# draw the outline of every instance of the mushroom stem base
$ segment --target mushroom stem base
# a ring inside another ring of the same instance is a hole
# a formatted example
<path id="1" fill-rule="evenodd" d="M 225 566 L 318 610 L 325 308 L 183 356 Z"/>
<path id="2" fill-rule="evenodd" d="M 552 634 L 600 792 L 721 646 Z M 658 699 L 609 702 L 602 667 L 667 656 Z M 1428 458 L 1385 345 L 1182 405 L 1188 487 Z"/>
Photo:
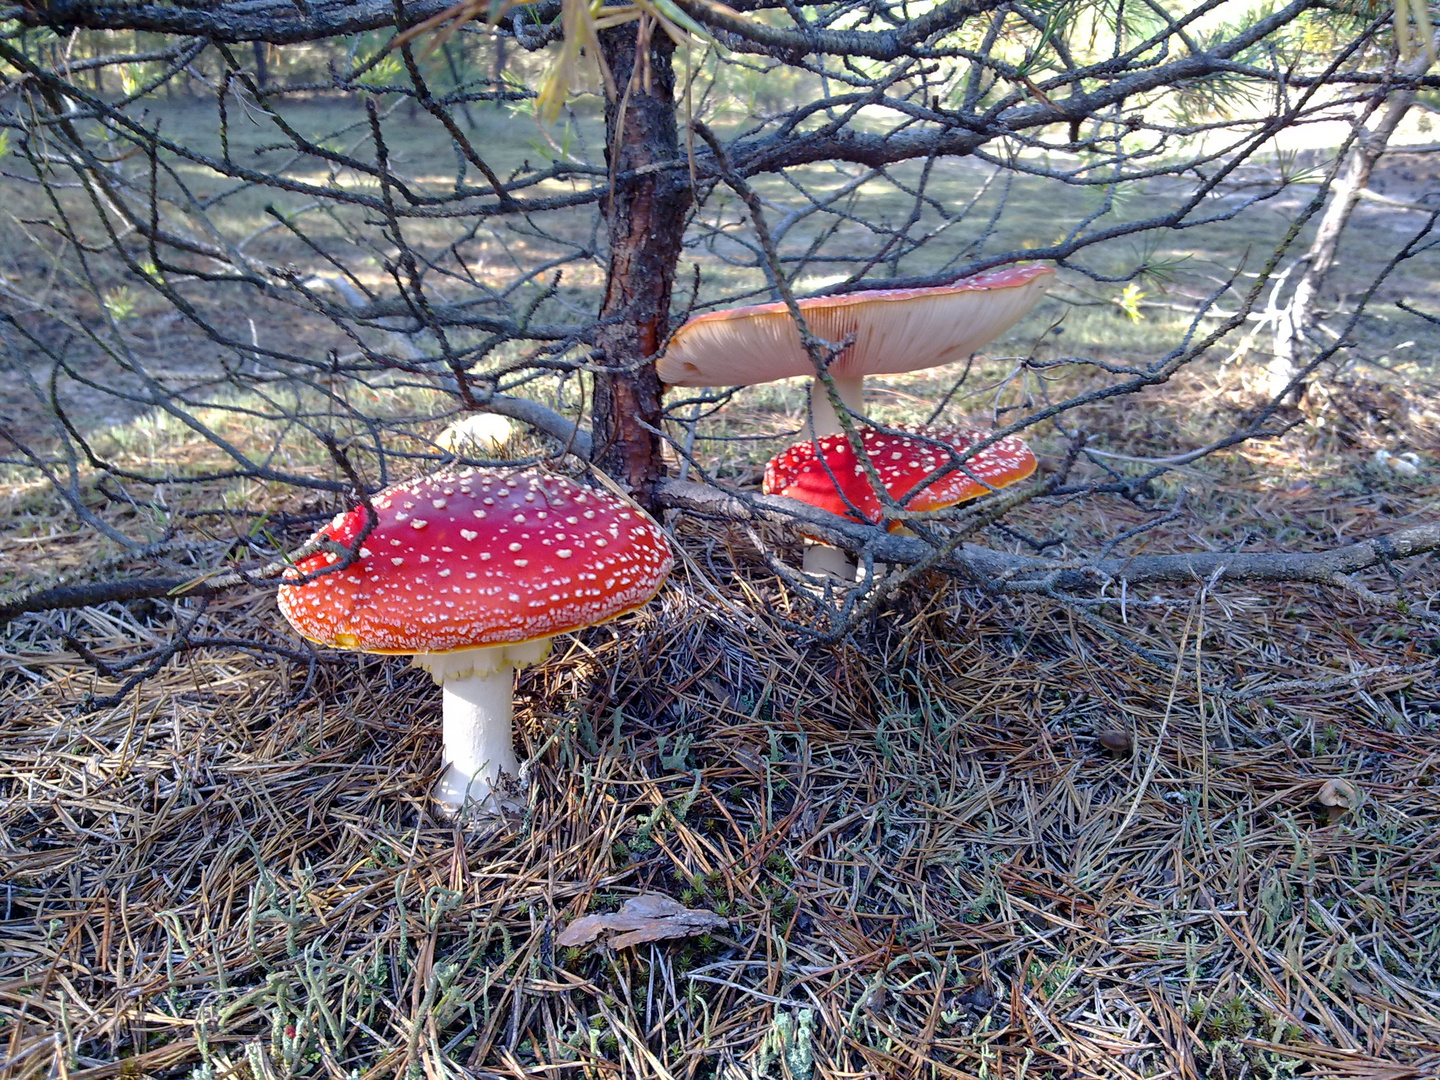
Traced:
<path id="1" fill-rule="evenodd" d="M 470 804 L 482 812 L 498 812 L 501 808 L 502 776 L 518 777 L 519 765 L 512 743 L 513 668 L 507 665 L 491 673 L 446 681 L 442 692 L 444 751 L 447 764 L 433 793 L 441 811 L 451 817 Z"/>
<path id="2" fill-rule="evenodd" d="M 817 574 L 829 574 L 847 581 L 856 581 L 857 567 L 845 550 L 825 544 L 807 542 L 804 549 L 802 566 L 806 573 Z"/>
<path id="3" fill-rule="evenodd" d="M 539 661 L 548 651 L 548 638 L 532 642 L 416 656 L 413 663 L 428 670 L 442 686 L 442 714 L 445 768 L 432 794 L 439 810 L 444 816 L 453 817 L 464 811 L 483 814 L 502 813 L 521 770 L 512 744 L 512 717 L 515 665 Z"/>

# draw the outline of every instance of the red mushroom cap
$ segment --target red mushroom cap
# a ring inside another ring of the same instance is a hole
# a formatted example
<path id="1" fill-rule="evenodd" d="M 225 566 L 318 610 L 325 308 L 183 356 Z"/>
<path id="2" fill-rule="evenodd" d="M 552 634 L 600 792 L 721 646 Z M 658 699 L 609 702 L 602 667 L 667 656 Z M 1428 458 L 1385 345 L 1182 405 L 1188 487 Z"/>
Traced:
<path id="1" fill-rule="evenodd" d="M 1047 265 L 1022 265 L 973 276 L 942 287 L 866 291 L 800 300 L 799 305 L 813 334 L 829 342 L 852 341 L 831 364 L 829 373 L 838 378 L 901 373 L 940 365 L 961 359 L 998 337 L 1022 318 L 1046 291 L 1055 271 Z M 814 364 L 801 345 L 794 322 L 783 303 L 770 303 L 707 313 L 689 320 L 675 333 L 656 369 L 666 384 L 692 386 L 749 385 L 792 376 L 814 376 Z"/>
<path id="2" fill-rule="evenodd" d="M 426 653 L 532 640 L 602 622 L 646 603 L 656 592 L 672 566 L 672 555 L 662 532 L 638 510 L 616 498 L 561 477 L 528 470 L 470 469 L 436 474 L 391 487 L 372 498 L 379 519 L 350 566 L 301 585 L 281 585 L 279 607 L 299 633 L 320 644 L 375 653 Z M 348 546 L 364 529 L 368 512 L 359 507 L 339 516 L 316 534 Z M 322 552 L 303 559 L 287 577 L 314 572 L 341 561 L 335 553 Z"/>
<path id="3" fill-rule="evenodd" d="M 964 461 L 964 467 L 976 480 L 957 468 L 920 489 L 925 480 L 952 460 L 946 446 L 960 454 L 991 434 L 985 431 L 951 428 L 923 427 L 906 429 L 907 435 L 889 435 L 871 428 L 861 428 L 861 442 L 889 495 L 908 509 L 920 511 L 937 510 L 960 503 L 1024 479 L 1033 473 L 1038 465 L 1030 448 L 1019 438 L 1008 435 Z M 842 433 L 791 446 L 768 462 L 762 487 L 765 493 L 790 497 L 835 514 L 858 520 L 852 506 L 870 523 L 883 518 L 882 505 L 852 447 Z"/>

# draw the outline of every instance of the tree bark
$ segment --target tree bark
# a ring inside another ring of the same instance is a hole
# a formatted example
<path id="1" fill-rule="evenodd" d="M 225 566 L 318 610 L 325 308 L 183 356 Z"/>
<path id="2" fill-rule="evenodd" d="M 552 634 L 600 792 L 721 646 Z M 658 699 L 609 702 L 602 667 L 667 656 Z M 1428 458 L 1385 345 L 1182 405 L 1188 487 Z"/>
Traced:
<path id="1" fill-rule="evenodd" d="M 619 178 L 605 210 L 610 258 L 597 342 L 601 352 L 592 401 L 592 461 L 626 487 L 647 507 L 653 502 L 653 488 L 663 473 L 660 452 L 661 387 L 653 360 L 666 334 L 671 293 L 691 193 L 682 170 L 645 168 L 674 160 L 680 152 L 676 125 L 672 44 L 663 32 L 654 33 L 644 51 L 637 54 L 638 26 L 630 24 L 601 32 L 602 51 L 619 93 L 606 105 L 607 163 L 612 176 Z"/>
<path id="2" fill-rule="evenodd" d="M 260 40 L 276 44 L 291 44 L 371 30 L 393 28 L 397 26 L 397 6 L 393 0 L 251 0 L 245 3 L 217 2 L 202 4 L 138 0 L 31 0 L 9 14 L 26 26 L 48 26 L 63 34 L 74 29 L 132 29 L 188 36 L 202 36 L 225 42 Z M 408 0 L 400 5 L 401 24 L 406 28 L 449 8 L 454 0 Z"/>

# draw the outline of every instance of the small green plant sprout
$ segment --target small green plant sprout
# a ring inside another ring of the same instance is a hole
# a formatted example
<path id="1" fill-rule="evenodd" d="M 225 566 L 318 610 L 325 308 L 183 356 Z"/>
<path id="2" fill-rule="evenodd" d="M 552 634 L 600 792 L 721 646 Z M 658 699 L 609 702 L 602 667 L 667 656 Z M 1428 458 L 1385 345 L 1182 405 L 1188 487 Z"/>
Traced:
<path id="1" fill-rule="evenodd" d="M 137 302 L 136 294 L 127 286 L 106 292 L 102 297 L 102 302 L 111 319 L 116 322 L 121 322 L 133 316 Z"/>
<path id="2" fill-rule="evenodd" d="M 668 772 L 680 772 L 685 770 L 688 753 L 695 740 L 693 735 L 682 733 L 675 736 L 673 745 L 670 750 L 666 751 L 666 736 L 661 735 L 658 741 L 658 752 L 661 765 Z"/>
<path id="3" fill-rule="evenodd" d="M 392 54 L 385 56 L 377 61 L 357 79 L 360 84 L 371 87 L 378 87 L 387 85 L 401 78 L 404 70 L 402 60 L 398 55 Z"/>
<path id="4" fill-rule="evenodd" d="M 1198 1026 L 1202 1037 L 1215 1043 L 1217 1048 L 1222 1043 L 1247 1037 L 1253 1033 L 1259 1020 L 1259 1014 L 1253 1005 L 1240 993 L 1224 999 L 1211 1001 L 1201 1008 Z"/>
<path id="5" fill-rule="evenodd" d="M 1140 302 L 1149 294 L 1139 288 L 1137 284 L 1130 282 L 1113 301 L 1132 322 L 1138 324 L 1146 317 L 1139 309 Z"/>

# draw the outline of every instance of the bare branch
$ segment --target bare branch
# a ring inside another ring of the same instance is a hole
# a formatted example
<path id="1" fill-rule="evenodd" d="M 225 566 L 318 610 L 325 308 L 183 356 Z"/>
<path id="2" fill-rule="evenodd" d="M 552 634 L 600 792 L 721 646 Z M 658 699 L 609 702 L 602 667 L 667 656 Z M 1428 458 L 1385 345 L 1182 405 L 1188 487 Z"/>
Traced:
<path id="1" fill-rule="evenodd" d="M 21 614 L 96 606 L 105 603 L 171 597 L 181 590 L 188 596 L 205 597 L 214 595 L 223 590 L 209 582 L 183 577 L 133 577 L 124 579 L 83 584 L 67 585 L 30 591 L 18 596 L 0 599 L 0 623 L 5 623 Z"/>
<path id="2" fill-rule="evenodd" d="M 1313 583 L 1340 586 L 1337 577 L 1380 566 L 1390 560 L 1411 558 L 1440 550 L 1440 522 L 1410 528 L 1323 552 L 1205 552 L 1079 560 L 1051 560 L 1002 552 L 980 545 L 966 544 L 946 560 L 944 568 L 962 572 L 978 584 L 999 592 L 1033 592 L 1041 585 L 1086 593 L 1109 583 L 1191 585 L 1208 581 Z M 867 555 L 882 562 L 910 565 L 931 559 L 935 549 L 919 539 L 890 533 L 879 527 L 849 521 L 788 498 L 726 492 L 708 485 L 668 480 L 657 491 L 663 505 L 740 523 L 776 522 L 795 527 L 858 556 Z"/>
<path id="3" fill-rule="evenodd" d="M 4 17 L 18 20 L 25 25 L 64 29 L 135 30 L 208 38 L 222 42 L 262 41 L 274 44 L 290 44 L 391 27 L 410 27 L 450 7 L 452 0 L 316 0 L 248 0 L 244 3 L 180 4 L 83 0 L 35 0 L 4 11 Z"/>

